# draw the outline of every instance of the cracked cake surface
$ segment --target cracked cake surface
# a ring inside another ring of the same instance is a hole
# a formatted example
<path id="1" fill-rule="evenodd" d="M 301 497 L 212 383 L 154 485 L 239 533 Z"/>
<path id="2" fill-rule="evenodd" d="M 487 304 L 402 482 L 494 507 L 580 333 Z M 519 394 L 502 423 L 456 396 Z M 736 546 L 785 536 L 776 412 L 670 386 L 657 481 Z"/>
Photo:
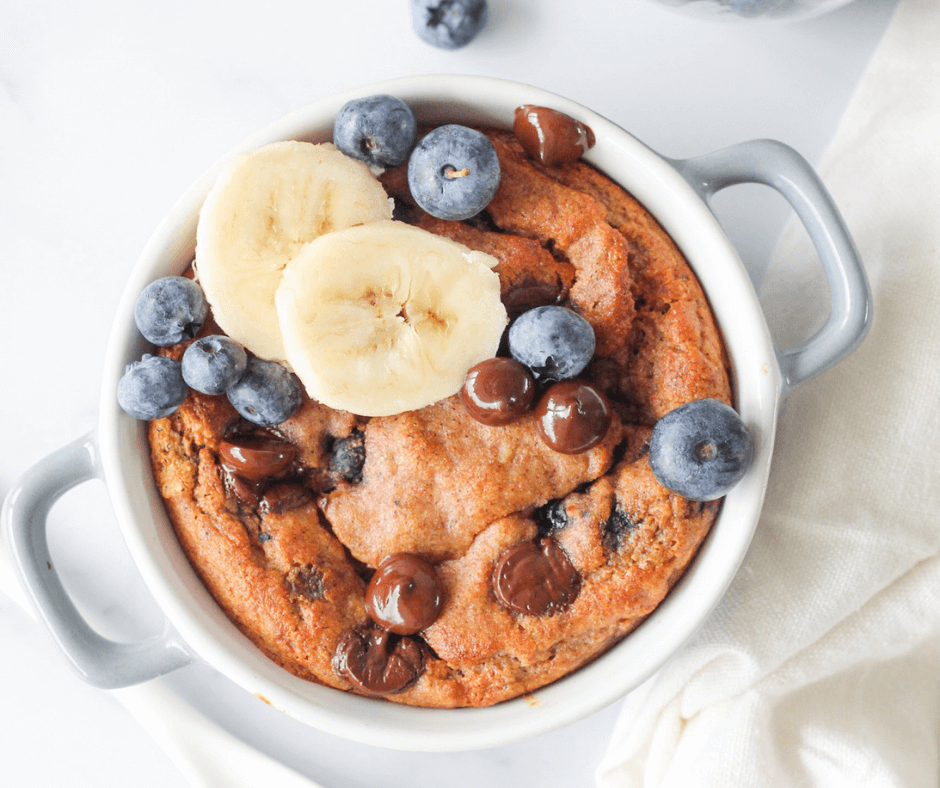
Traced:
<path id="1" fill-rule="evenodd" d="M 148 425 L 154 475 L 179 541 L 199 577 L 235 625 L 265 654 L 294 674 L 344 691 L 365 691 L 338 666 L 337 654 L 375 646 L 378 637 L 365 605 L 371 577 L 382 560 L 397 553 L 418 553 L 434 565 L 441 584 L 442 607 L 435 621 L 416 635 L 392 638 L 381 646 L 402 676 L 385 698 L 392 702 L 435 707 L 486 706 L 535 690 L 593 660 L 637 626 L 660 603 L 691 561 L 717 515 L 720 502 L 694 503 L 661 487 L 648 466 L 648 440 L 657 419 L 689 400 L 710 397 L 731 404 L 728 359 L 705 296 L 681 253 L 663 229 L 628 193 L 583 161 L 548 168 L 531 160 L 511 133 L 487 129 L 503 170 L 499 190 L 483 215 L 463 222 L 434 219 L 413 203 L 402 165 L 380 178 L 396 205 L 397 218 L 496 257 L 503 304 L 511 317 L 538 305 L 561 304 L 575 309 L 591 323 L 597 337 L 596 355 L 582 376 L 606 393 L 614 415 L 604 439 L 580 455 L 555 452 L 540 439 L 532 412 L 508 426 L 485 426 L 471 417 L 457 395 L 418 410 L 370 419 L 330 409 L 306 397 L 297 413 L 275 427 L 260 428 L 244 421 L 226 399 L 192 392 L 176 413 Z M 519 544 L 543 551 L 531 559 L 561 562 L 577 575 L 577 590 L 546 614 L 530 615 L 504 603 L 494 587 L 494 569 Z M 235 474 L 226 459 L 235 448 L 254 458 L 251 469 Z M 160 351 L 179 358 L 187 345 L 182 343 Z M 210 321 L 201 334 L 218 332 Z"/>

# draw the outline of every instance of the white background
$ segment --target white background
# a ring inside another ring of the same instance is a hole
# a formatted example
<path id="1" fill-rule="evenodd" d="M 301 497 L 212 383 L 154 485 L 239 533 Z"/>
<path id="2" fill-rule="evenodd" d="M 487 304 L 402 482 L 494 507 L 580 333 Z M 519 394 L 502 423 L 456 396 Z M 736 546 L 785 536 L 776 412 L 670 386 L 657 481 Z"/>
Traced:
<path id="1" fill-rule="evenodd" d="M 326 94 L 381 79 L 417 73 L 473 73 L 516 79 L 563 94 L 605 115 L 666 156 L 685 158 L 758 136 L 780 139 L 817 162 L 893 9 L 894 0 L 860 0 L 826 16 L 797 23 L 711 22 L 691 18 L 643 0 L 492 0 L 489 26 L 472 45 L 452 53 L 434 49 L 415 38 L 406 0 L 133 3 L 0 0 L 0 343 L 0 495 L 30 465 L 94 426 L 102 359 L 114 308 L 133 262 L 155 226 L 191 182 L 230 147 L 268 122 Z M 8 788 L 184 786 L 178 771 L 114 699 L 76 678 L 32 619 L 0 595 L 0 784 Z M 199 709 L 247 741 L 330 788 L 454 786 L 589 785 L 618 711 L 617 704 L 563 730 L 518 745 L 464 754 L 410 754 L 357 745 L 296 724 L 202 667 L 192 667 L 164 680 Z M 94 483 L 67 495 L 53 510 L 50 527 L 55 561 L 81 603 L 107 622 L 110 633 L 133 637 L 149 631 L 157 619 L 123 548 L 102 489 Z M 723 192 L 715 207 L 755 279 L 760 281 L 787 210 L 777 196 L 750 185 Z"/>

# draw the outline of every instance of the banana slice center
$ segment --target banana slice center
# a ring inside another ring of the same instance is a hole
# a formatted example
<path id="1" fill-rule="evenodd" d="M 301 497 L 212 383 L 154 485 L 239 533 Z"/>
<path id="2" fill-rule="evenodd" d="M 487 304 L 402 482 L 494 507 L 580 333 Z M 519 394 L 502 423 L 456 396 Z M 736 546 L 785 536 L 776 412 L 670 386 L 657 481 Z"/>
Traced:
<path id="1" fill-rule="evenodd" d="M 276 300 L 288 360 L 312 397 L 329 406 L 367 416 L 388 415 L 422 407 L 458 392 L 469 367 L 495 354 L 507 318 L 500 299 L 498 277 L 492 270 L 496 259 L 419 229 L 395 221 L 379 221 L 324 235 L 307 245 L 287 266 Z"/>

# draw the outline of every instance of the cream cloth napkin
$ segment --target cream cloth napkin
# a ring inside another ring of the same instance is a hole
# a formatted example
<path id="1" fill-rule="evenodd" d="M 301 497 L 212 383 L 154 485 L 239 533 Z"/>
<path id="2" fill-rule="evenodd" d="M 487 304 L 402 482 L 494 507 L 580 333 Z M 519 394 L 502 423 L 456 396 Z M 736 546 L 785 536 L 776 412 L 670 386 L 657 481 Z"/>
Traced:
<path id="1" fill-rule="evenodd" d="M 903 0 L 861 81 L 819 169 L 853 233 L 869 274 L 875 300 L 873 328 L 863 345 L 847 360 L 790 395 L 780 420 L 768 494 L 753 544 L 728 594 L 700 632 L 665 668 L 627 698 L 596 777 L 599 787 L 790 786 L 937 786 L 940 781 L 940 1 Z M 808 336 L 826 312 L 827 289 L 803 229 L 790 226 L 783 235 L 761 296 L 770 323 L 784 348 Z"/>

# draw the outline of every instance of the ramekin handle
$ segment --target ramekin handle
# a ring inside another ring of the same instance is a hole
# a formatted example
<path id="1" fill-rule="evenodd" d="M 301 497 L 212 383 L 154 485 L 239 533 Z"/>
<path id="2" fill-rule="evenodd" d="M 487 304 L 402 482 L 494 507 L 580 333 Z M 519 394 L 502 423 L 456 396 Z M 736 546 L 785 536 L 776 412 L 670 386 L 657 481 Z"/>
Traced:
<path id="1" fill-rule="evenodd" d="M 136 684 L 164 674 L 193 662 L 196 657 L 179 638 L 167 621 L 158 635 L 138 643 L 122 643 L 105 638 L 93 629 L 77 609 L 63 586 L 50 556 L 47 537 L 47 517 L 52 506 L 67 490 L 100 476 L 96 441 L 93 434 L 88 434 L 54 452 L 25 473 L 5 499 L 2 512 L 2 527 L 15 573 L 38 619 L 43 622 L 74 669 L 86 681 L 95 686 L 110 689 Z"/>
<path id="2" fill-rule="evenodd" d="M 670 161 L 682 176 L 707 203 L 716 192 L 730 186 L 745 183 L 763 184 L 775 189 L 789 202 L 806 229 L 823 265 L 829 284 L 831 306 L 828 320 L 820 330 L 798 347 L 776 352 L 784 383 L 784 393 L 824 371 L 844 358 L 862 342 L 870 326 L 872 315 L 871 295 L 863 265 L 845 222 L 817 173 L 801 155 L 785 144 L 772 140 L 754 140 L 691 159 Z"/>

